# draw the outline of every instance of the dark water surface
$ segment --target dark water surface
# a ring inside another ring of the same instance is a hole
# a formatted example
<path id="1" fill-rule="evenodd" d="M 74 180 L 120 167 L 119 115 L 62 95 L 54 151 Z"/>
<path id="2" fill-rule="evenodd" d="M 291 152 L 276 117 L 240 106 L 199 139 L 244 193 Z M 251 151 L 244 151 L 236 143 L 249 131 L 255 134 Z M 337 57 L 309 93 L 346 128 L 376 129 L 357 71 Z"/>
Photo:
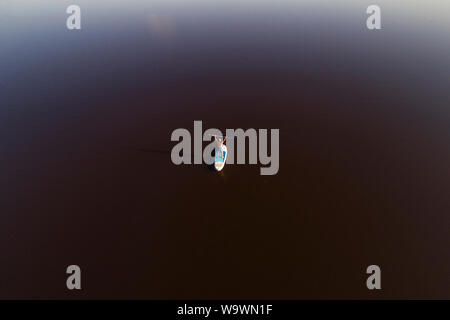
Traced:
<path id="1" fill-rule="evenodd" d="M 393 5 L 381 0 L 383 29 L 371 32 L 365 28 L 367 1 L 326 2 L 295 1 L 219 4 L 136 1 L 91 2 L 77 1 L 82 9 L 82 30 L 70 31 L 65 28 L 65 10 L 71 1 L 39 1 L 30 7 L 26 1 L 0 1 L 0 298 L 330 298 L 450 298 L 450 89 L 450 24 L 441 12 L 450 9 L 444 1 L 414 1 L 418 8 L 403 11 L 406 0 Z M 260 165 L 229 165 L 219 174 L 202 165 L 173 165 L 170 158 L 172 130 L 182 127 L 193 131 L 193 120 L 203 120 L 203 128 L 280 128 L 280 170 L 276 176 L 259 176 Z M 65 268 L 72 263 L 82 267 L 82 292 L 67 291 Z M 381 265 L 383 290 L 374 293 L 365 287 L 367 265 Z"/>

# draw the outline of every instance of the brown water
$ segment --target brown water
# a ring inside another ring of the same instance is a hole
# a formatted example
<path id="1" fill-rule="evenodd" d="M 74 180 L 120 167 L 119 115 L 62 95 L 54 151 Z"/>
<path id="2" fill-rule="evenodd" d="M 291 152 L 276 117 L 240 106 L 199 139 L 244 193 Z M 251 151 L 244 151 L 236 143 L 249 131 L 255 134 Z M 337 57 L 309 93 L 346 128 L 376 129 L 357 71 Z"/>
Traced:
<path id="1" fill-rule="evenodd" d="M 0 294 L 0 298 L 275 298 L 450 298 L 450 254 L 449 250 L 450 176 L 450 29 L 443 13 L 450 8 L 443 2 L 416 0 L 414 9 L 405 10 L 406 0 L 395 5 L 381 0 L 383 30 L 370 31 L 365 28 L 365 1 L 327 2 L 300 2 L 207 4 L 155 3 L 149 1 L 78 3 L 82 9 L 82 31 L 67 31 L 65 8 L 72 2 L 40 0 L 30 8 L 25 1 L 0 1 Z M 219 174 L 202 165 L 172 165 L 170 135 L 175 128 L 193 129 L 193 120 L 203 120 L 203 128 L 280 128 L 280 170 L 276 176 L 259 176 L 260 165 L 229 165 Z M 66 266 L 77 263 L 82 269 L 82 292 L 66 290 Z M 372 292 L 365 287 L 367 265 L 378 264 L 382 270 L 382 291 Z"/>

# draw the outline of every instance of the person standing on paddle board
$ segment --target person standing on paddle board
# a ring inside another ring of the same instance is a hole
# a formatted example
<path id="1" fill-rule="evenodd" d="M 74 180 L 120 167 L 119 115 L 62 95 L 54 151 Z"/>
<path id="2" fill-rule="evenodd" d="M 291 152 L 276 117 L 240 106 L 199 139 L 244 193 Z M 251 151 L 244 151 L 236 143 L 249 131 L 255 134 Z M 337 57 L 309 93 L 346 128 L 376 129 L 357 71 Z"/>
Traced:
<path id="1" fill-rule="evenodd" d="M 222 140 L 217 138 L 217 136 L 214 136 L 215 139 L 218 145 L 216 149 L 215 161 L 214 166 L 217 171 L 221 171 L 223 168 L 225 164 L 227 152 L 227 148 L 224 144 L 226 140 L 226 136 Z"/>

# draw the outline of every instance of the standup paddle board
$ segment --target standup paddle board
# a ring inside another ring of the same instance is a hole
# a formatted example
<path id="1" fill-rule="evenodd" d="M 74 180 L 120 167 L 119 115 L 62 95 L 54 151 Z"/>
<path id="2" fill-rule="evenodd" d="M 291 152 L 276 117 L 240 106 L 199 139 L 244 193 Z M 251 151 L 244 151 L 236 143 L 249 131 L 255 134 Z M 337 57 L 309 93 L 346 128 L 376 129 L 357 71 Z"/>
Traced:
<path id="1" fill-rule="evenodd" d="M 215 161 L 214 166 L 217 171 L 221 171 L 223 168 L 224 167 L 227 156 L 227 148 L 226 146 L 222 144 L 222 145 L 215 148 Z"/>

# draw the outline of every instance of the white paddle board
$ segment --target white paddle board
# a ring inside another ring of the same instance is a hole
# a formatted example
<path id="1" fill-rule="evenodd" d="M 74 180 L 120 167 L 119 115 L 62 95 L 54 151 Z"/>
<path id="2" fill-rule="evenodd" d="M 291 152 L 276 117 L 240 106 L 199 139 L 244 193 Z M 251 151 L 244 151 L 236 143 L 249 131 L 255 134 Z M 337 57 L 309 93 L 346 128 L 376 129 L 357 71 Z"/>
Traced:
<path id="1" fill-rule="evenodd" d="M 216 147 L 215 150 L 215 161 L 214 166 L 217 171 L 221 171 L 224 168 L 227 156 L 227 147 L 224 145 L 220 146 L 222 147 Z"/>

